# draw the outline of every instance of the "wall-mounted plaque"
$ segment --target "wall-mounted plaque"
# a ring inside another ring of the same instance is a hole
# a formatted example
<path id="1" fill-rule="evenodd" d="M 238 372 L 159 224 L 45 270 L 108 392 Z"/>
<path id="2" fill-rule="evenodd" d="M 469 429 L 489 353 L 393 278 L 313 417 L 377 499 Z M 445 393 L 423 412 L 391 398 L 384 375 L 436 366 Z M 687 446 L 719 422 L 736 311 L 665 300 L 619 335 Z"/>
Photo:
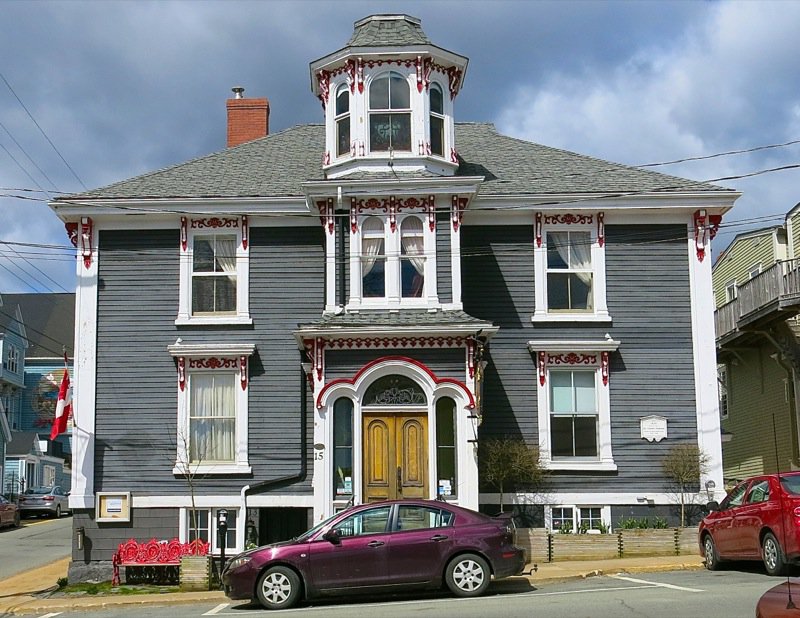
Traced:
<path id="1" fill-rule="evenodd" d="M 130 522 L 130 517 L 131 496 L 130 492 L 97 492 L 96 497 L 96 522 Z"/>
<path id="2" fill-rule="evenodd" d="M 665 417 L 653 415 L 640 418 L 640 424 L 641 438 L 645 439 L 651 442 L 658 442 L 667 437 L 667 420 Z"/>

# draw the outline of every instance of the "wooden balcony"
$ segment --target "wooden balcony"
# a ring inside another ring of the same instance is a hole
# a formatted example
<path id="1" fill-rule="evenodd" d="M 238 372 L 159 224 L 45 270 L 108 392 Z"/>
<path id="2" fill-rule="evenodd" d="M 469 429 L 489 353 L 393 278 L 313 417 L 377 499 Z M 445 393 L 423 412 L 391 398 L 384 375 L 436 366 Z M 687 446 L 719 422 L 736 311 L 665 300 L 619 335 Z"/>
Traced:
<path id="1" fill-rule="evenodd" d="M 789 260 L 778 262 L 747 282 L 737 289 L 737 298 L 715 310 L 715 323 L 717 348 L 748 334 L 765 327 L 771 323 L 792 317 L 800 313 L 800 260 Z"/>

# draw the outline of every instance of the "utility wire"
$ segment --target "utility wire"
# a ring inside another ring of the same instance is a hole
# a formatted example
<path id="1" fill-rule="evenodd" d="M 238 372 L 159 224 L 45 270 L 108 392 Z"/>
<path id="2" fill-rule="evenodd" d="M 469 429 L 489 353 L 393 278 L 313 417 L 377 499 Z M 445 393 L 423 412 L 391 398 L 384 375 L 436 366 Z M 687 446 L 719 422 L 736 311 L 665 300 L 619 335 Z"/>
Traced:
<path id="1" fill-rule="evenodd" d="M 793 145 L 800 144 L 800 140 L 794 140 L 782 143 L 758 146 L 745 149 L 727 151 L 716 153 L 709 155 L 688 157 L 664 162 L 635 165 L 633 167 L 639 168 L 656 167 L 694 161 L 704 160 L 733 155 L 750 153 L 769 149 L 773 149 L 785 147 Z"/>
<path id="2" fill-rule="evenodd" d="M 16 139 L 12 134 L 8 128 L 0 121 L 0 127 L 2 127 L 14 143 L 30 162 L 39 172 L 47 181 L 51 186 L 56 187 L 55 183 L 50 179 L 47 175 L 35 162 L 30 156 L 24 148 Z M 41 190 L 41 186 L 36 183 L 40 188 Z"/>
<path id="3" fill-rule="evenodd" d="M 65 165 L 82 186 L 84 190 L 88 190 L 86 186 L 74 170 L 69 164 L 49 137 L 36 120 L 12 87 L 1 71 L 0 73 L 0 77 L 25 111 L 29 117 Z"/>
<path id="4" fill-rule="evenodd" d="M 24 327 L 24 328 L 44 337 L 64 348 L 68 347 L 60 341 L 39 330 L 25 324 L 12 315 L 0 309 L 0 315 L 4 315 L 15 323 Z M 61 351 L 57 351 L 40 344 L 41 348 L 54 354 L 60 357 L 64 355 L 63 348 Z M 22 337 L 22 333 L 18 331 L 10 331 L 19 336 Z"/>

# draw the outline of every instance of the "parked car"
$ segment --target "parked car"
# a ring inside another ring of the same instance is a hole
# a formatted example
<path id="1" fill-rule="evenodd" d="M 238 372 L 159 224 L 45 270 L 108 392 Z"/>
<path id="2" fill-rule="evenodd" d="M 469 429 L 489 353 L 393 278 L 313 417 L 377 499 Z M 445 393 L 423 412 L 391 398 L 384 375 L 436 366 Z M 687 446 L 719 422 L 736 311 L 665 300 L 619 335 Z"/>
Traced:
<path id="1" fill-rule="evenodd" d="M 800 579 L 796 578 L 791 578 L 780 583 L 765 592 L 760 598 L 756 607 L 756 618 L 800 618 Z"/>
<path id="2" fill-rule="evenodd" d="M 23 516 L 43 514 L 58 518 L 64 513 L 69 512 L 68 499 L 68 493 L 58 486 L 52 486 L 50 487 L 37 487 L 29 489 L 20 496 L 20 508 Z"/>
<path id="3" fill-rule="evenodd" d="M 10 526 L 19 527 L 20 523 L 20 510 L 16 503 L 10 501 L 4 496 L 0 495 L 0 527 L 5 526 Z"/>
<path id="4" fill-rule="evenodd" d="M 458 597 L 475 597 L 485 592 L 492 578 L 499 579 L 521 573 L 527 560 L 523 549 L 515 545 L 516 529 L 510 517 L 492 517 L 440 501 L 412 500 L 395 500 L 360 505 L 337 514 L 292 540 L 261 547 L 239 554 L 230 561 L 223 572 L 223 581 L 226 594 L 231 599 L 251 599 L 270 609 L 283 609 L 293 606 L 303 597 L 307 599 L 327 595 L 406 590 L 417 588 L 438 588 L 444 584 Z"/>
<path id="5" fill-rule="evenodd" d="M 773 576 L 783 574 L 788 563 L 795 562 L 800 558 L 800 472 L 754 476 L 736 485 L 721 503 L 711 502 L 707 505 L 710 512 L 701 522 L 699 528 L 700 553 L 705 557 L 706 568 L 716 570 L 722 560 L 762 560 L 768 573 Z"/>

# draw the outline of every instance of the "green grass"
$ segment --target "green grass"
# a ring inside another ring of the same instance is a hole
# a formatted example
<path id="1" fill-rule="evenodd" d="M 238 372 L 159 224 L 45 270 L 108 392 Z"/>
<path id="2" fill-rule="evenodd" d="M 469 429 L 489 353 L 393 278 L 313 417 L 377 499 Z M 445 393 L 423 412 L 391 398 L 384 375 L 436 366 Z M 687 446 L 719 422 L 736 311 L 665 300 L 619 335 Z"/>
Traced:
<path id="1" fill-rule="evenodd" d="M 171 586 L 149 585 L 145 584 L 137 585 L 130 585 L 112 586 L 111 582 L 103 582 L 99 583 L 79 583 L 71 585 L 66 585 L 60 588 L 58 592 L 68 595 L 126 595 L 149 594 L 156 594 L 174 592 L 180 591 L 178 586 Z"/>

